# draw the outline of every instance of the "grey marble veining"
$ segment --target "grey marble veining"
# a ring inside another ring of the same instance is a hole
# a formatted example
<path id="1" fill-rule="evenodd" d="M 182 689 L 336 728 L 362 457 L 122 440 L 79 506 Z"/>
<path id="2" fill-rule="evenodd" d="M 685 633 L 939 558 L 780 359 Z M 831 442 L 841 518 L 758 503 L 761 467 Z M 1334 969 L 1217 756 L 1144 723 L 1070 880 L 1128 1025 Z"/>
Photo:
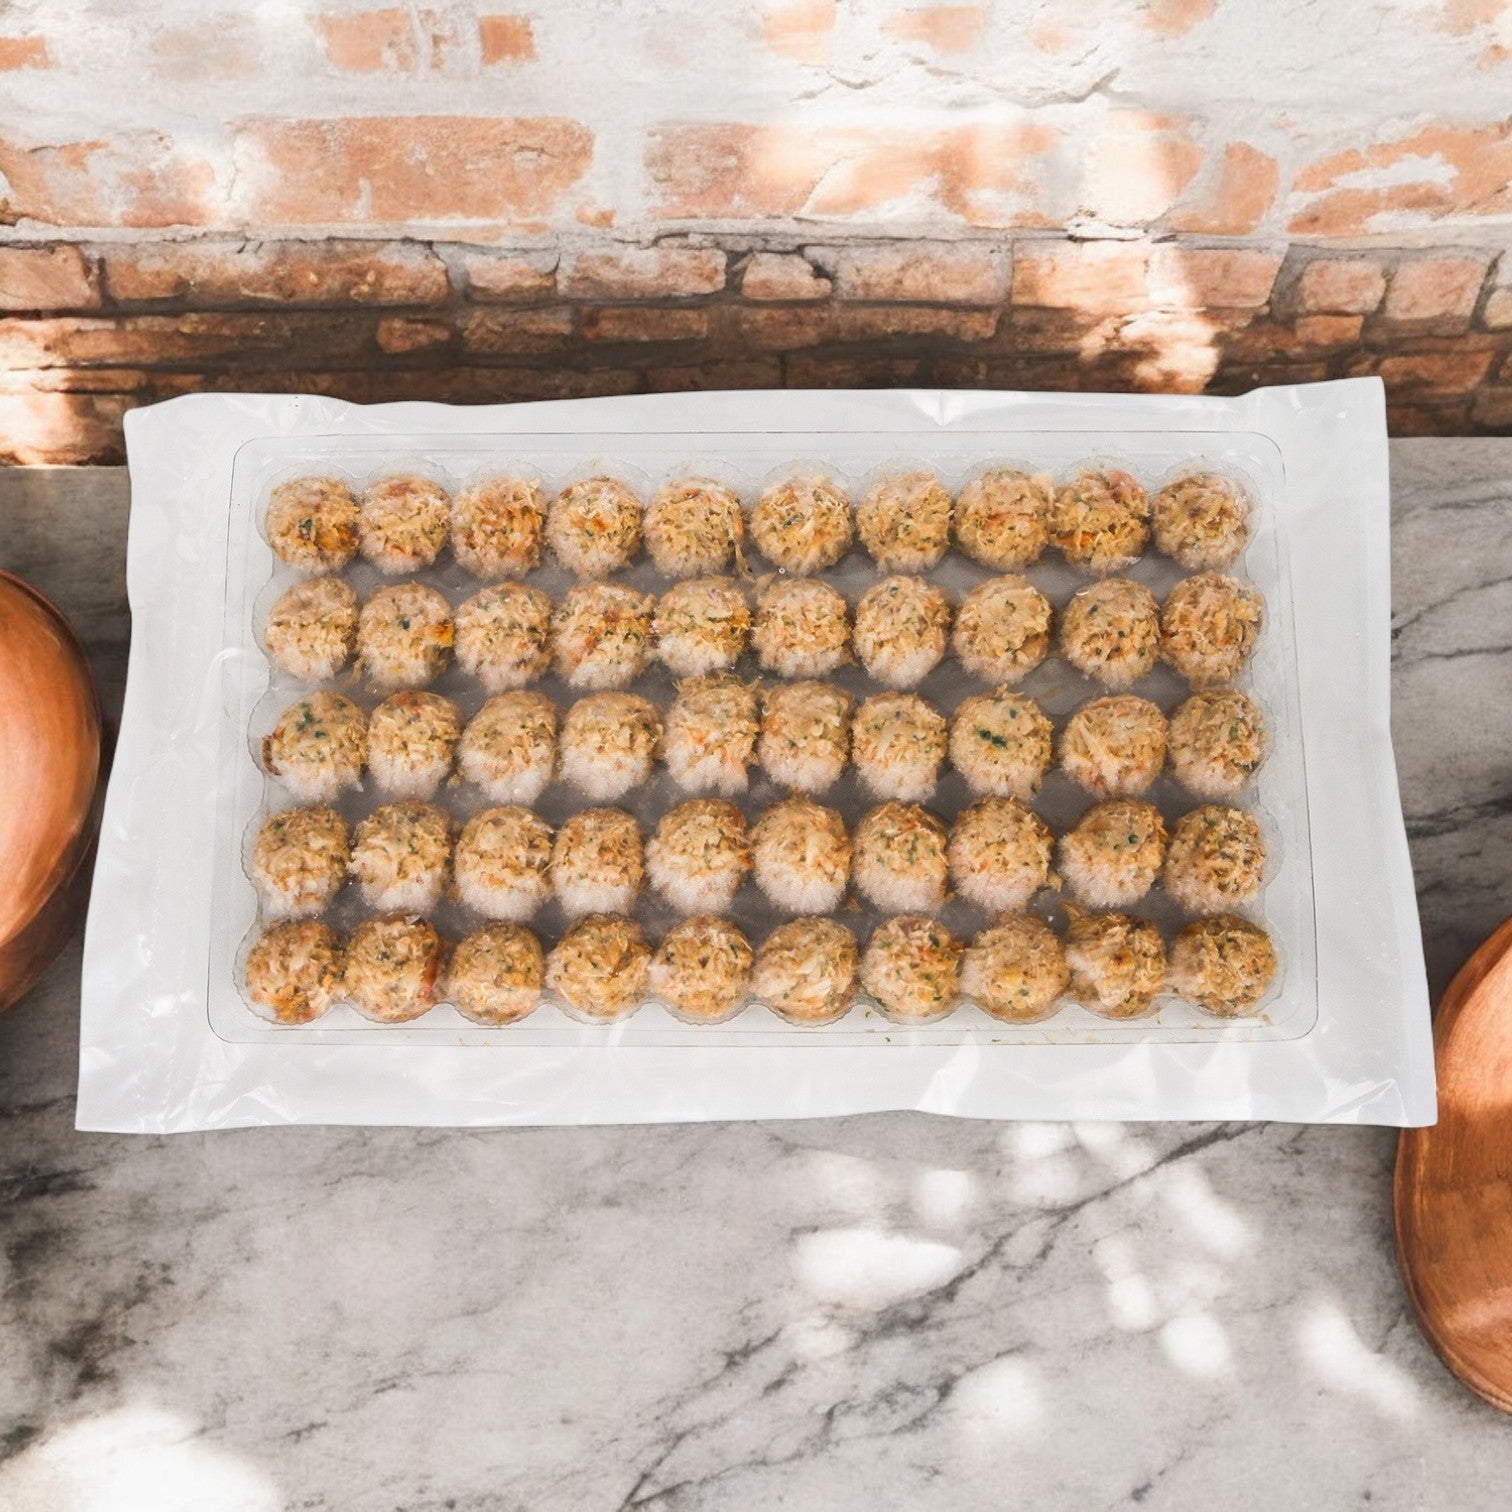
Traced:
<path id="1" fill-rule="evenodd" d="M 898 1115 L 802 1123 L 476 1133 L 302 1129 L 151 1139 L 76 1134 L 71 1128 L 79 957 L 77 943 L 0 1030 L 0 1508 L 496 1512 L 905 1507 L 970 1512 L 1020 1504 L 1072 1509 L 1501 1508 L 1512 1476 L 1512 1427 L 1453 1383 L 1415 1331 L 1391 1261 L 1389 1131 L 1248 1125 L 997 1125 Z M 1512 440 L 1395 443 L 1394 726 L 1434 991 L 1512 904 Z M 118 708 L 124 668 L 124 477 L 114 473 L 0 475 L 0 562 L 28 574 L 72 612 L 96 655 L 107 700 Z"/>

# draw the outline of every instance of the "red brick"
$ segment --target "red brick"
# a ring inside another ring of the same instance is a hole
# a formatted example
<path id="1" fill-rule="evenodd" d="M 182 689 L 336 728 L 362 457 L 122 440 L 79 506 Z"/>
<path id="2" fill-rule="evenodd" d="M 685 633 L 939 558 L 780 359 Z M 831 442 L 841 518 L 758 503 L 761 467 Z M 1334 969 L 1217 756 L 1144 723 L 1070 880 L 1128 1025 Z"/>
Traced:
<path id="1" fill-rule="evenodd" d="M 1396 437 L 1419 436 L 1443 436 L 1464 434 L 1467 403 L 1461 400 L 1447 404 L 1418 405 L 1387 402 L 1388 433 Z"/>
<path id="2" fill-rule="evenodd" d="M 811 256 L 833 276 L 836 293 L 844 299 L 997 306 L 1005 300 L 1009 287 L 1010 265 L 1007 252 L 998 248 L 971 244 L 908 242 L 811 250 Z"/>
<path id="3" fill-rule="evenodd" d="M 1106 339 L 1105 326 L 1109 332 L 1115 323 L 1111 318 L 1058 308 L 1015 308 L 1009 311 L 999 330 L 998 344 L 1014 351 L 1034 355 L 1075 355 L 1090 340 L 1095 346 Z"/>
<path id="4" fill-rule="evenodd" d="M 485 68 L 507 63 L 521 63 L 533 60 L 536 54 L 532 23 L 528 16 L 517 14 L 495 14 L 480 16 L 477 23 L 481 57 Z"/>
<path id="5" fill-rule="evenodd" d="M 649 390 L 657 392 L 716 391 L 724 389 L 744 390 L 782 387 L 782 370 L 780 358 L 775 357 L 722 361 L 671 366 L 652 366 L 645 371 Z"/>
<path id="6" fill-rule="evenodd" d="M 1148 247 L 1143 243 L 1104 242 L 1031 244 L 1018 248 L 1014 258 L 1012 294 L 1014 305 L 1095 310 L 1130 310 L 1143 307 L 1147 299 Z"/>
<path id="7" fill-rule="evenodd" d="M 245 214 L 255 224 L 298 225 L 355 222 L 365 226 L 439 220 L 530 222 L 554 211 L 564 193 L 582 179 L 592 156 L 592 133 L 577 121 L 554 117 L 522 118 L 417 116 L 312 120 L 251 120 L 236 128 L 237 156 L 251 182 Z"/>
<path id="8" fill-rule="evenodd" d="M 1150 282 L 1153 297 L 1161 303 L 1189 309 L 1257 307 L 1266 303 L 1283 260 L 1281 254 L 1247 249 L 1188 248 L 1162 244 L 1151 251 Z"/>
<path id="9" fill-rule="evenodd" d="M 47 69 L 53 66 L 45 37 L 38 34 L 12 37 L 0 37 L 0 71 L 27 69 Z"/>
<path id="10" fill-rule="evenodd" d="M 375 350 L 372 316 L 329 312 L 295 314 L 267 313 L 191 313 L 175 315 L 125 315 L 0 321 L 0 351 L 9 367 L 200 365 L 243 365 L 272 356 L 289 365 L 308 357 L 313 365 L 335 366 L 371 361 Z"/>
<path id="11" fill-rule="evenodd" d="M 1487 298 L 1483 312 L 1483 323 L 1488 329 L 1501 330 L 1512 328 L 1512 287 L 1493 289 Z"/>
<path id="12" fill-rule="evenodd" d="M 746 266 L 741 281 L 741 292 L 746 298 L 761 301 L 805 301 L 825 298 L 831 291 L 832 283 L 805 257 L 797 253 L 787 254 L 758 252 L 753 254 Z"/>
<path id="13" fill-rule="evenodd" d="M 126 396 L 58 393 L 31 393 L 0 396 L 0 463 L 8 465 L 47 465 L 118 464 L 124 460 L 124 446 L 121 435 L 121 417 L 132 404 Z"/>
<path id="14" fill-rule="evenodd" d="M 1226 359 L 1208 385 L 1208 392 L 1230 394 L 1243 392 L 1253 388 L 1319 382 L 1335 376 L 1327 363 L 1317 360 L 1269 364 L 1231 363 Z"/>
<path id="15" fill-rule="evenodd" d="M 1376 369 L 1390 391 L 1406 395 L 1454 395 L 1474 389 L 1485 376 L 1491 364 L 1492 353 L 1488 351 L 1449 350 L 1436 352 L 1391 356 L 1381 359 Z"/>
<path id="16" fill-rule="evenodd" d="M 746 341 L 757 349 L 774 350 L 788 350 L 820 344 L 832 336 L 834 328 L 834 306 L 827 304 L 802 306 L 776 306 L 751 308 L 740 312 L 739 328 Z"/>
<path id="17" fill-rule="evenodd" d="M 967 52 L 976 44 L 988 19 L 988 8 L 984 5 L 952 5 L 946 4 L 906 10 L 884 21 L 883 32 L 902 41 L 920 42 L 940 54 L 954 55 Z"/>
<path id="18" fill-rule="evenodd" d="M 0 137 L 0 192 L 0 221 L 33 221 L 64 227 L 147 227 L 196 226 L 222 219 L 223 209 L 212 165 L 192 150 L 161 134 L 122 132 L 108 140 L 40 143 L 6 135 Z"/>
<path id="19" fill-rule="evenodd" d="M 1317 258 L 1304 267 L 1296 289 L 1296 305 L 1301 311 L 1355 314 L 1369 314 L 1379 306 L 1385 287 L 1385 275 L 1379 264 L 1364 258 Z"/>
<path id="20" fill-rule="evenodd" d="M 1383 314 L 1390 319 L 1405 321 L 1448 319 L 1466 321 L 1473 311 L 1490 259 L 1481 258 L 1421 258 L 1400 263 L 1392 277 L 1383 308 Z"/>
<path id="21" fill-rule="evenodd" d="M 383 352 L 393 355 L 398 355 L 433 349 L 448 344 L 454 334 L 452 328 L 446 321 L 394 317 L 380 321 L 376 329 L 376 343 Z"/>
<path id="22" fill-rule="evenodd" d="M 937 335 L 964 341 L 983 341 L 995 335 L 999 319 L 998 311 L 942 309 L 920 306 L 878 304 L 870 306 L 838 305 L 834 312 L 834 331 L 837 339 L 851 341 L 930 335 Z"/>
<path id="23" fill-rule="evenodd" d="M 535 253 L 518 253 L 479 251 L 464 254 L 462 261 L 469 296 L 478 302 L 527 303 L 552 297 L 556 291 L 557 254 L 553 252 Z"/>
<path id="24" fill-rule="evenodd" d="M 772 4 L 763 8 L 761 22 L 763 38 L 768 48 L 777 55 L 799 63 L 816 64 L 824 62 L 836 21 L 836 0 L 790 0 L 790 3 Z"/>
<path id="25" fill-rule="evenodd" d="M 1319 314 L 1299 317 L 1295 325 L 1297 339 L 1303 347 L 1320 348 L 1349 347 L 1359 343 L 1363 325 L 1363 315 Z"/>
<path id="26" fill-rule="evenodd" d="M 508 355 L 557 350 L 571 344 L 573 327 L 571 310 L 561 307 L 520 310 L 476 310 L 467 316 L 462 329 L 464 345 L 471 352 L 486 355 Z"/>
<path id="27" fill-rule="evenodd" d="M 591 342 L 665 342 L 705 340 L 709 333 L 709 318 L 706 310 L 632 305 L 616 307 L 595 307 L 582 310 L 580 320 L 583 337 Z"/>
<path id="28" fill-rule="evenodd" d="M 836 354 L 805 354 L 785 358 L 785 370 L 788 385 L 797 388 L 851 387 L 864 388 L 911 386 L 925 381 L 926 358 L 913 356 Z"/>
<path id="29" fill-rule="evenodd" d="M 1473 398 L 1472 413 L 1477 423 L 1487 428 L 1500 430 L 1512 429 L 1512 387 L 1482 389 Z"/>
<path id="30" fill-rule="evenodd" d="M 151 32 L 152 76 L 159 82 L 183 83 L 222 82 L 228 79 L 246 79 L 255 76 L 261 68 L 261 53 L 258 32 L 248 17 L 224 14 Z"/>
<path id="31" fill-rule="evenodd" d="M 125 244 L 104 249 L 106 287 L 113 299 L 125 302 L 171 302 L 193 308 L 268 304 L 322 306 L 373 305 L 435 305 L 449 298 L 447 267 L 431 249 L 414 243 L 389 244 L 357 241 L 263 242 L 196 241 Z"/>
<path id="32" fill-rule="evenodd" d="M 654 198 L 652 213 L 664 219 L 731 220 L 808 217 L 842 219 L 872 212 L 905 199 L 929 200 L 945 212 L 975 226 L 1048 226 L 1055 217 L 1041 201 L 1060 139 L 1057 131 L 1041 125 L 963 126 L 940 131 L 846 127 L 811 129 L 798 126 L 671 122 L 653 128 L 648 135 L 646 164 Z"/>
<path id="33" fill-rule="evenodd" d="M 1290 230 L 1310 236 L 1370 234 L 1376 217 L 1384 215 L 1426 223 L 1456 216 L 1496 218 L 1512 213 L 1512 119 L 1503 118 L 1487 124 L 1471 125 L 1437 120 L 1400 139 L 1333 154 L 1305 168 L 1295 179 L 1293 197 L 1300 203 L 1290 219 Z M 1380 180 L 1374 188 L 1360 185 L 1373 175 Z"/>
<path id="34" fill-rule="evenodd" d="M 1092 219 L 1113 225 L 1145 227 L 1166 214 L 1181 198 L 1203 165 L 1203 149 L 1186 135 L 1187 122 L 1135 109 L 1112 112 L 1092 137 L 1081 159 L 1078 205 Z"/>
<path id="35" fill-rule="evenodd" d="M 1218 236 L 1242 236 L 1252 234 L 1261 226 L 1275 201 L 1279 185 L 1279 166 L 1274 158 L 1247 143 L 1237 142 L 1227 145 L 1214 182 L 1206 192 L 1197 195 L 1167 218 L 1167 224 L 1177 231 Z"/>
<path id="36" fill-rule="evenodd" d="M 407 8 L 398 6 L 354 13 L 321 14 L 317 20 L 327 58 L 334 68 L 347 72 L 365 73 L 384 72 L 402 73 L 414 71 L 419 60 L 416 23 Z"/>
<path id="37" fill-rule="evenodd" d="M 564 291 L 571 296 L 585 298 L 686 297 L 710 294 L 724 289 L 726 276 L 726 257 L 723 251 L 710 248 L 680 248 L 654 247 L 591 251 L 580 254 L 564 273 Z"/>
<path id="38" fill-rule="evenodd" d="M 77 246 L 59 243 L 43 247 L 0 246 L 0 309 L 23 311 L 78 310 L 96 307 L 100 304 L 98 282 L 92 265 Z"/>
<path id="39" fill-rule="evenodd" d="M 1151 0 L 1143 9 L 1142 24 L 1163 37 L 1177 37 L 1185 34 L 1211 15 L 1215 8 L 1216 0 Z"/>

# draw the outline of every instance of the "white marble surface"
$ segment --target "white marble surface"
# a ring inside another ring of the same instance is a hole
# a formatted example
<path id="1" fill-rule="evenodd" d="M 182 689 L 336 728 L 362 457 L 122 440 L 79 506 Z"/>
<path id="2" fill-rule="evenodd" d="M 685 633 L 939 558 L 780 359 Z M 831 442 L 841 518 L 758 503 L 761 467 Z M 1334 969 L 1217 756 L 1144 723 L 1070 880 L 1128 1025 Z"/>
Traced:
<path id="1" fill-rule="evenodd" d="M 76 944 L 0 1031 L 0 1510 L 481 1512 L 748 1509 L 1201 1509 L 1500 1509 L 1512 1480 L 1512 1426 L 1457 1387 L 1416 1333 L 1391 1260 L 1389 1131 L 1239 1125 L 1004 1126 L 895 1115 L 809 1123 L 476 1133 L 291 1129 L 157 1139 L 78 1135 L 71 1129 L 79 955 Z M 1512 903 L 1512 440 L 1395 443 L 1395 730 L 1434 991 Z M 118 707 L 124 660 L 123 477 L 102 473 L 0 475 L 0 555 L 65 603 L 96 653 L 107 698 Z"/>

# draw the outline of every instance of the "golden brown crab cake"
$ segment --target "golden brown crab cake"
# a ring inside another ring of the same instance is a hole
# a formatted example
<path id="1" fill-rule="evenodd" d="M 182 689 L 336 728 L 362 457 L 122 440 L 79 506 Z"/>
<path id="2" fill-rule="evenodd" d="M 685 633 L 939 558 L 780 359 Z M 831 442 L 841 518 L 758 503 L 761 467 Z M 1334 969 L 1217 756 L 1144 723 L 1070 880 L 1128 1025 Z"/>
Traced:
<path id="1" fill-rule="evenodd" d="M 1146 490 L 1127 472 L 1114 468 L 1087 468 L 1058 490 L 1048 514 L 1049 537 L 1073 568 L 1101 577 L 1126 570 L 1138 560 L 1148 543 L 1150 528 L 1150 504 Z"/>
<path id="2" fill-rule="evenodd" d="M 755 749 L 760 730 L 759 699 L 755 686 L 725 672 L 682 683 L 666 716 L 662 755 L 668 771 L 679 786 L 691 792 L 730 796 L 747 790 L 749 768 L 756 762 Z"/>
<path id="3" fill-rule="evenodd" d="M 359 1012 L 376 1022 L 399 1023 L 414 1020 L 429 1011 L 438 1000 L 445 959 L 445 942 L 431 923 L 412 914 L 394 913 L 364 920 L 352 933 L 347 944 L 344 981 L 345 994 Z"/>
<path id="4" fill-rule="evenodd" d="M 853 643 L 857 659 L 873 680 L 893 689 L 915 688 L 942 660 L 947 648 L 952 609 L 948 594 L 918 577 L 893 576 L 871 587 L 858 601 L 854 615 Z"/>
<path id="5" fill-rule="evenodd" d="M 671 906 L 685 914 L 726 912 L 753 864 L 745 814 L 723 799 L 692 799 L 665 813 L 645 849 L 646 872 L 652 885 Z"/>
<path id="6" fill-rule="evenodd" d="M 812 795 L 825 793 L 842 775 L 849 756 L 852 698 L 845 690 L 816 680 L 779 684 L 763 692 L 761 730 L 757 748 L 758 759 L 769 777 L 778 785 Z"/>
<path id="7" fill-rule="evenodd" d="M 1119 908 L 1144 898 L 1158 877 L 1165 855 L 1168 834 L 1158 809 L 1139 799 L 1113 799 L 1094 805 L 1060 841 L 1059 870 L 1076 898 L 1099 908 Z"/>
<path id="8" fill-rule="evenodd" d="M 516 583 L 503 583 L 480 590 L 457 607 L 455 619 L 455 654 L 458 666 L 491 694 L 522 688 L 544 676 L 551 666 L 551 600 L 540 590 Z"/>
<path id="9" fill-rule="evenodd" d="M 1066 960 L 1071 974 L 1070 995 L 1085 1008 L 1100 1016 L 1117 1020 L 1136 1018 L 1149 1013 L 1166 983 L 1166 952 L 1159 930 L 1147 920 L 1116 912 L 1088 912 L 1068 903 L 1068 923 L 1064 945 Z"/>
<path id="10" fill-rule="evenodd" d="M 577 812 L 561 824 L 553 841 L 548 877 L 561 908 L 570 918 L 590 914 L 622 914 L 631 912 L 645 881 L 644 846 L 640 827 L 631 815 L 617 808 L 593 808 Z"/>
<path id="11" fill-rule="evenodd" d="M 1019 1024 L 1037 1023 L 1055 1014 L 1070 982 L 1070 973 L 1061 942 L 1045 922 L 1025 913 L 1008 913 L 976 935 L 964 951 L 959 988 L 963 995 L 976 1001 L 985 1012 L 1001 1021 Z"/>
<path id="12" fill-rule="evenodd" d="M 1200 573 L 1177 584 L 1166 598 L 1160 617 L 1160 648 L 1162 657 L 1197 691 L 1224 686 L 1238 677 L 1253 653 L 1264 622 L 1264 601 L 1255 587 L 1218 573 Z"/>
<path id="13" fill-rule="evenodd" d="M 988 580 L 971 591 L 958 607 L 951 646 L 958 661 L 971 674 L 1001 684 L 1014 685 L 1042 663 L 1049 652 L 1053 614 L 1048 599 L 1022 577 L 1008 576 Z"/>
<path id="14" fill-rule="evenodd" d="M 469 819 L 457 841 L 453 858 L 456 897 L 462 905 L 490 919 L 519 923 L 530 919 L 552 894 L 548 873 L 552 849 L 552 830 L 536 813 L 517 805 L 506 805 L 482 811 Z"/>
<path id="15" fill-rule="evenodd" d="M 538 1007 L 544 982 L 545 958 L 539 939 L 530 929 L 515 923 L 491 923 L 471 933 L 456 946 L 446 972 L 445 996 L 463 1016 L 475 1023 L 491 1026 L 511 1024 L 525 1018 Z"/>
<path id="16" fill-rule="evenodd" d="M 840 907 L 850 875 L 851 843 L 843 818 L 837 811 L 800 796 L 777 802 L 765 810 L 751 832 L 754 880 L 774 907 L 787 914 L 824 914 Z"/>
<path id="17" fill-rule="evenodd" d="M 873 933 L 860 962 L 860 980 L 885 1017 L 899 1023 L 926 1023 L 950 1013 L 959 995 L 959 975 L 962 952 L 961 944 L 943 924 L 928 915 L 904 914 L 886 920 Z"/>
<path id="18" fill-rule="evenodd" d="M 1112 578 L 1085 587 L 1074 594 L 1062 612 L 1059 639 L 1061 653 L 1075 669 L 1115 691 L 1124 690 L 1154 670 L 1160 655 L 1160 607 L 1146 586 L 1129 579 Z"/>
<path id="19" fill-rule="evenodd" d="M 779 481 L 764 491 L 751 517 L 751 536 L 762 556 L 782 571 L 801 576 L 821 571 L 838 563 L 849 549 L 855 533 L 850 504 L 845 491 L 832 479 L 817 475 L 805 475 Z"/>
<path id="20" fill-rule="evenodd" d="M 955 538 L 963 554 L 999 573 L 1019 573 L 1039 560 L 1048 542 L 1047 517 L 1054 500 L 1054 488 L 1048 475 L 1032 475 L 1014 468 L 993 468 L 972 479 L 962 488 L 955 505 Z"/>
<path id="21" fill-rule="evenodd" d="M 361 610 L 358 633 L 359 662 L 366 678 L 374 686 L 384 691 L 424 687 L 441 674 L 450 659 L 455 631 L 450 603 L 439 591 L 416 581 L 382 587 L 370 597 Z"/>
<path id="22" fill-rule="evenodd" d="M 440 900 L 449 872 L 453 826 L 449 813 L 416 800 L 405 800 L 380 806 L 358 824 L 354 833 L 350 863 L 351 875 L 359 882 L 364 902 L 378 910 L 429 914 Z"/>
<path id="23" fill-rule="evenodd" d="M 1214 472 L 1191 472 L 1162 487 L 1152 501 L 1153 530 L 1156 549 L 1190 572 L 1228 568 L 1240 555 L 1249 539 L 1250 503 L 1245 493 L 1236 483 Z"/>
<path id="24" fill-rule="evenodd" d="M 681 582 L 661 596 L 652 623 L 657 657 L 677 679 L 696 677 L 732 669 L 749 644 L 753 616 L 744 593 L 732 579 L 725 577 L 706 577 Z"/>
<path id="25" fill-rule="evenodd" d="M 541 558 L 546 510 L 538 479 L 503 476 L 484 479 L 461 490 L 453 502 L 451 518 L 451 542 L 454 558 L 472 576 L 491 581 L 521 577 L 537 568 Z"/>
<path id="26" fill-rule="evenodd" d="M 1176 993 L 1206 1013 L 1225 1019 L 1252 1015 L 1274 981 L 1278 965 L 1274 944 L 1264 928 L 1232 915 L 1217 915 L 1188 924 L 1176 937 L 1170 953 L 1170 983 Z"/>
<path id="27" fill-rule="evenodd" d="M 762 669 L 784 678 L 814 679 L 833 671 L 848 659 L 850 640 L 849 608 L 843 596 L 831 586 L 811 578 L 780 579 L 771 577 L 758 584 L 752 642 Z"/>
<path id="28" fill-rule="evenodd" d="M 573 688 L 590 691 L 624 688 L 647 669 L 652 653 L 651 619 L 655 598 L 623 585 L 597 582 L 576 585 L 554 609 L 551 621 L 552 652 L 556 673 Z"/>
<path id="29" fill-rule="evenodd" d="M 818 1026 L 834 1022 L 848 1012 L 855 999 L 858 981 L 859 951 L 854 934 L 841 923 L 824 918 L 801 918 L 776 927 L 756 952 L 751 989 L 754 996 L 785 1021 L 802 1026 Z"/>
<path id="30" fill-rule="evenodd" d="M 390 696 L 374 709 L 368 723 L 368 767 L 378 788 L 391 797 L 430 799 L 450 773 L 462 728 L 462 715 L 455 702 L 429 692 L 405 691 Z"/>
<path id="31" fill-rule="evenodd" d="M 856 709 L 851 728 L 852 759 L 863 788 L 877 798 L 917 801 L 932 797 L 948 750 L 948 727 L 946 719 L 929 702 L 917 694 L 891 693 L 870 696 Z"/>
<path id="32" fill-rule="evenodd" d="M 684 578 L 705 576 L 722 572 L 738 556 L 746 525 L 739 499 L 731 488 L 710 479 L 688 478 L 672 481 L 659 490 L 645 514 L 642 528 L 644 544 L 657 568 L 670 577 Z"/>
<path id="33" fill-rule="evenodd" d="M 951 826 L 948 853 L 951 880 L 957 893 L 989 914 L 1021 910 L 1038 890 L 1050 884 L 1054 839 L 1049 827 L 1029 808 L 1012 798 L 985 798 L 965 809 Z"/>
<path id="34" fill-rule="evenodd" d="M 1128 694 L 1093 699 L 1075 712 L 1061 733 L 1059 748 L 1061 770 L 1079 786 L 1097 798 L 1136 797 L 1145 792 L 1157 778 L 1165 762 L 1167 742 L 1167 720 L 1159 708 L 1147 700 Z"/>
<path id="35" fill-rule="evenodd" d="M 598 476 L 570 483 L 557 494 L 547 509 L 545 539 L 556 559 L 583 578 L 603 578 L 630 565 L 641 546 L 642 510 L 639 499 L 627 485 L 613 478 Z"/>
<path id="36" fill-rule="evenodd" d="M 309 1023 L 323 1015 L 343 994 L 345 952 L 339 936 L 329 925 L 306 919 L 289 919 L 273 924 L 253 943 L 246 960 L 246 988 L 248 998 L 280 1024 L 295 1025 Z"/>
<path id="37" fill-rule="evenodd" d="M 918 573 L 937 566 L 949 547 L 953 507 L 949 492 L 932 472 L 920 470 L 886 475 L 876 480 L 856 508 L 856 531 L 862 543 L 882 571 L 890 573 Z"/>
<path id="38" fill-rule="evenodd" d="M 1192 694 L 1171 716 L 1168 741 L 1168 758 L 1173 775 L 1182 786 L 1197 797 L 1210 800 L 1232 799 L 1240 793 L 1264 761 L 1268 743 L 1264 717 L 1249 696 L 1235 690 L 1215 690 Z"/>
<path id="39" fill-rule="evenodd" d="M 649 990 L 677 1017 L 691 1023 L 718 1023 L 732 1016 L 742 1006 L 750 987 L 754 956 L 748 940 L 737 926 L 717 916 L 703 915 L 685 919 L 672 927 L 658 945 L 649 968 Z"/>
<path id="40" fill-rule="evenodd" d="M 358 594 L 343 580 L 329 575 L 304 580 L 290 588 L 275 602 L 266 620 L 264 640 L 269 657 L 286 673 L 303 681 L 320 682 L 336 677 L 349 663 L 355 653 L 359 612 Z"/>
<path id="41" fill-rule="evenodd" d="M 1209 804 L 1189 811 L 1175 822 L 1160 879 L 1165 892 L 1190 914 L 1211 915 L 1228 913 L 1256 902 L 1264 883 L 1267 854 L 1263 831 L 1254 816 L 1236 808 Z"/>
<path id="42" fill-rule="evenodd" d="M 387 577 L 414 572 L 433 565 L 446 545 L 451 531 L 451 504 L 447 492 L 433 480 L 414 474 L 389 476 L 375 481 L 363 493 L 358 521 L 359 546 L 362 556 Z"/>
<path id="43" fill-rule="evenodd" d="M 322 574 L 340 571 L 355 558 L 358 548 L 358 502 L 350 489 L 340 480 L 324 477 L 303 477 L 281 483 L 272 490 L 266 516 L 266 533 L 271 548 L 283 562 L 303 574 Z"/>
<path id="44" fill-rule="evenodd" d="M 612 1022 L 635 1012 L 647 996 L 652 952 L 638 923 L 615 915 L 592 915 L 573 924 L 546 958 L 546 986 L 573 1016 L 595 1022 Z"/>
<path id="45" fill-rule="evenodd" d="M 280 780 L 293 796 L 304 803 L 329 803 L 346 790 L 360 787 L 367 756 L 367 719 L 361 708 L 345 696 L 331 692 L 314 692 L 284 708 L 273 731 L 263 740 L 262 751 L 264 769 Z"/>
<path id="46" fill-rule="evenodd" d="M 308 918 L 322 913 L 334 900 L 347 879 L 350 848 L 348 825 L 338 812 L 322 804 L 271 813 L 262 823 L 252 849 L 250 872 L 265 911 L 270 918 Z"/>
<path id="47" fill-rule="evenodd" d="M 528 805 L 536 800 L 552 780 L 556 759 L 558 714 L 550 698 L 535 691 L 515 691 L 490 698 L 464 729 L 457 751 L 458 771 L 463 778 L 477 786 L 492 803 Z"/>
<path id="48" fill-rule="evenodd" d="M 944 905 L 949 874 L 947 829 L 938 817 L 916 804 L 892 802 L 866 813 L 855 828 L 852 847 L 852 880 L 858 892 L 885 913 L 934 912 Z"/>
<path id="49" fill-rule="evenodd" d="M 1033 699 L 1002 688 L 962 700 L 950 721 L 949 760 L 975 794 L 1031 800 L 1039 791 L 1053 756 L 1053 725 Z"/>

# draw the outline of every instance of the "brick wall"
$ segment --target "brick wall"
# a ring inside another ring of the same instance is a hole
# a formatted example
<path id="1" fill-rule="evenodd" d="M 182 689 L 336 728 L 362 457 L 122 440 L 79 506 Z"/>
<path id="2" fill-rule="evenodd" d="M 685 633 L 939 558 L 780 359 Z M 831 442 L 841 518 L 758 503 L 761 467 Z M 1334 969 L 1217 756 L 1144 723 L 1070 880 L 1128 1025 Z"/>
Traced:
<path id="1" fill-rule="evenodd" d="M 386 5 L 369 0 L 162 1 L 151 8 L 75 0 L 13 0 L 0 15 L 0 449 L 10 462 L 117 459 L 126 407 L 202 387 L 307 390 L 367 400 L 425 396 L 463 402 L 715 386 L 901 384 L 1235 391 L 1255 384 L 1379 372 L 1401 432 L 1512 431 L 1512 6 L 1501 0 L 1433 0 L 1371 13 L 1321 0 L 1002 0 L 996 4 L 911 4 L 896 0 L 574 0 Z"/>

